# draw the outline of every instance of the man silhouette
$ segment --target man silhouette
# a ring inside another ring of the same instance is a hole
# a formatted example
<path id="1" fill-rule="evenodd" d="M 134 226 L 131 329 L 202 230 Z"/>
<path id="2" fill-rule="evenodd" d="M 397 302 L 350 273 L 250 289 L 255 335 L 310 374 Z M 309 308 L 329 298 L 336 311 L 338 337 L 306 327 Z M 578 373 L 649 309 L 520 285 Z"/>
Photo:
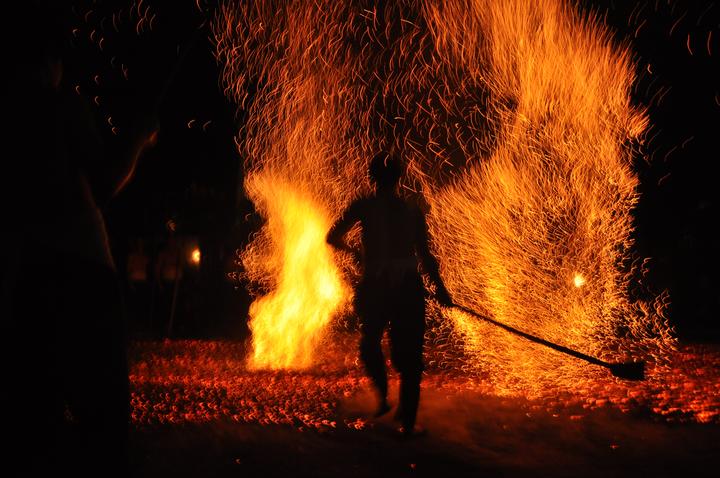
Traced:
<path id="1" fill-rule="evenodd" d="M 360 318 L 360 356 L 379 396 L 379 405 L 375 416 L 382 416 L 390 410 L 387 400 L 388 383 L 381 341 L 385 328 L 389 325 L 392 364 L 401 376 L 399 407 L 396 416 L 402 423 L 401 432 L 407 436 L 421 432 L 415 425 L 419 399 L 421 375 L 424 367 L 422 358 L 425 327 L 425 289 L 420 270 L 420 265 L 434 285 L 436 298 L 442 305 L 452 306 L 451 298 L 440 276 L 437 261 L 430 251 L 425 217 L 418 206 L 398 195 L 397 188 L 402 172 L 400 162 L 394 157 L 379 152 L 371 161 L 369 175 L 376 188 L 375 193 L 352 202 L 328 233 L 327 242 L 335 248 L 356 254 L 344 241 L 344 236 L 354 224 L 360 222 L 361 230 L 363 276 L 355 293 L 355 308 Z"/>

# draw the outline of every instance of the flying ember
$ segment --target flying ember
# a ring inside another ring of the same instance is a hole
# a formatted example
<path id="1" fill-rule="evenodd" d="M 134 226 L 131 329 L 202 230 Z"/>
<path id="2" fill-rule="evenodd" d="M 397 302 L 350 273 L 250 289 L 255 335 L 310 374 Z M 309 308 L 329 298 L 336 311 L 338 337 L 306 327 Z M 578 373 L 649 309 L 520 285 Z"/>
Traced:
<path id="1" fill-rule="evenodd" d="M 648 124 L 646 113 L 629 101 L 635 73 L 628 46 L 616 43 L 602 21 L 566 2 L 443 0 L 381 2 L 338 2 L 332 0 L 224 2 L 212 27 L 226 95 L 235 101 L 244 121 L 236 140 L 246 164 L 245 190 L 267 222 L 241 255 L 244 273 L 258 288 L 250 313 L 253 347 L 248 365 L 255 368 L 308 368 L 317 363 L 336 323 L 348 312 L 356 266 L 352 258 L 333 254 L 324 242 L 328 227 L 350 201 L 370 188 L 366 173 L 369 159 L 382 148 L 396 151 L 406 164 L 405 192 L 425 198 L 434 248 L 446 283 L 457 303 L 533 335 L 611 361 L 639 358 L 655 364 L 649 377 L 660 376 L 675 340 L 664 316 L 666 297 L 662 294 L 630 294 L 642 272 L 632 247 L 633 210 L 639 199 L 633 162 Z M 491 384 L 496 393 L 541 394 L 544 390 L 574 388 L 596 375 L 593 368 L 537 346 L 460 311 L 434 308 L 430 334 L 433 345 L 445 351 L 438 361 Z"/>

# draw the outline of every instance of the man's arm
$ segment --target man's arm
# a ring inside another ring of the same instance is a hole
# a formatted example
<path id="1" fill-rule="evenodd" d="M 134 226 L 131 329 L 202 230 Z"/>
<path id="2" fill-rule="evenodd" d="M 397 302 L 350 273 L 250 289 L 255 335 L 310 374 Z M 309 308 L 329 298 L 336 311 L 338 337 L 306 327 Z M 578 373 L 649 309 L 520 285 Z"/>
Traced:
<path id="1" fill-rule="evenodd" d="M 131 180 L 136 168 L 138 160 L 144 151 L 156 142 L 158 123 L 154 115 L 139 118 L 127 133 L 125 141 L 118 145 L 105 144 L 95 122 L 94 114 L 85 98 L 73 93 L 64 93 L 69 120 L 66 126 L 69 139 L 69 150 L 72 160 L 88 175 L 96 201 L 100 204 L 104 204 L 123 189 Z M 121 146 L 116 148 L 111 146 Z"/>
<path id="2" fill-rule="evenodd" d="M 128 148 L 125 152 L 124 156 L 120 158 L 117 169 L 114 172 L 114 176 L 111 183 L 112 191 L 111 197 L 113 197 L 123 190 L 133 177 L 136 169 L 137 163 L 145 150 L 156 144 L 158 132 L 157 120 L 153 117 L 147 119 L 143 119 L 134 127 L 132 131 Z"/>
<path id="3" fill-rule="evenodd" d="M 437 260 L 430 250 L 428 229 L 424 214 L 418 208 L 418 228 L 416 242 L 416 250 L 424 271 L 428 274 L 436 289 L 436 298 L 443 306 L 450 307 L 454 305 L 450 295 L 439 273 L 439 265 Z"/>
<path id="4" fill-rule="evenodd" d="M 344 239 L 347 232 L 351 229 L 353 225 L 360 221 L 360 209 L 362 208 L 360 200 L 355 201 L 345 210 L 341 216 L 330 229 L 326 237 L 327 243 L 338 250 L 344 251 L 357 256 L 357 251 L 348 246 Z"/>

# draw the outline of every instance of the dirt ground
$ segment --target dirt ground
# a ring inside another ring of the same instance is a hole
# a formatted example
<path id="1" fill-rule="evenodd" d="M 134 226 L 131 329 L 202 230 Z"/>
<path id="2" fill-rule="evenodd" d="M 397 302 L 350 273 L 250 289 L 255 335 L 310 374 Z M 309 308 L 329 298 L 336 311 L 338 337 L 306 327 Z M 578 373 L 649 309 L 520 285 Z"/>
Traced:
<path id="1" fill-rule="evenodd" d="M 239 422 L 222 418 L 200 423 L 137 425 L 132 432 L 132 468 L 136 477 L 401 477 L 405 476 L 546 477 L 713 477 L 720 476 L 720 428 L 719 424 L 669 423 L 645 409 L 623 412 L 611 407 L 593 409 L 568 409 L 556 414 L 537 407 L 522 399 L 508 399 L 468 392 L 453 393 L 431 388 L 423 389 L 419 421 L 429 432 L 424 436 L 408 440 L 398 438 L 391 413 L 375 421 L 365 420 L 374 406 L 373 396 L 366 384 L 355 393 L 342 399 L 335 412 L 338 423 L 354 423 L 358 426 L 307 428 L 285 425 Z M 396 393 L 397 384 L 393 382 L 391 392 Z"/>

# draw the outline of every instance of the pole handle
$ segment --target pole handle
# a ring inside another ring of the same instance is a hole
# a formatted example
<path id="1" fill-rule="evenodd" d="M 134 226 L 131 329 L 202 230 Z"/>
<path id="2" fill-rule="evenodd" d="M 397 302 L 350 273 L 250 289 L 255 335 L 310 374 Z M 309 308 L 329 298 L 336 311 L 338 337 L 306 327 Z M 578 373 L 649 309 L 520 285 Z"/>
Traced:
<path id="1" fill-rule="evenodd" d="M 518 336 L 522 337 L 533 342 L 553 349 L 560 352 L 586 361 L 590 363 L 608 368 L 613 366 L 609 363 L 583 353 L 549 341 L 512 327 L 480 314 L 463 306 L 455 304 L 453 307 L 472 316 L 490 323 Z"/>

